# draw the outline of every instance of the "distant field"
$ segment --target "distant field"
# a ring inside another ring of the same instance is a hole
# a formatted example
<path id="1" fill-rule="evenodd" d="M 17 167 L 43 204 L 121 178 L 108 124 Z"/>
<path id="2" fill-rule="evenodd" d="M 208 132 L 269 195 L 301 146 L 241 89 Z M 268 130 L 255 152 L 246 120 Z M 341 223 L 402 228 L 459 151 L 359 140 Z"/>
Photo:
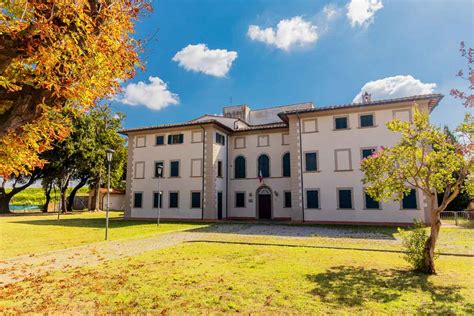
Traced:
<path id="1" fill-rule="evenodd" d="M 17 205 L 40 205 L 45 203 L 45 199 L 44 190 L 41 188 L 27 188 L 14 196 L 10 204 Z M 78 191 L 77 195 L 79 196 L 84 195 L 82 196 L 88 195 L 89 189 L 88 187 L 83 187 Z M 54 192 L 53 190 L 52 195 L 52 199 L 59 199 L 59 192 Z M 68 194 L 72 189 L 73 188 L 68 188 Z"/>

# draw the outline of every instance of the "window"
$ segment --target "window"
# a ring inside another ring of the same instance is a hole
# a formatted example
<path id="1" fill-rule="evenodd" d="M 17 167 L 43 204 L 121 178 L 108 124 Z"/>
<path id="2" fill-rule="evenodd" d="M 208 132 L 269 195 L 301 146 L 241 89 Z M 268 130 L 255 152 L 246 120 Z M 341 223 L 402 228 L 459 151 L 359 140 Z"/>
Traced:
<path id="1" fill-rule="evenodd" d="M 240 208 L 246 207 L 245 206 L 245 193 L 243 192 L 236 192 L 235 197 L 235 207 Z"/>
<path id="2" fill-rule="evenodd" d="M 317 132 L 317 120 L 315 119 L 310 119 L 308 120 L 303 120 L 302 125 L 303 129 L 303 133 L 312 133 Z"/>
<path id="3" fill-rule="evenodd" d="M 290 144 L 289 137 L 289 133 L 283 133 L 282 136 L 282 145 L 288 145 Z"/>
<path id="4" fill-rule="evenodd" d="M 270 176 L 270 165 L 269 158 L 267 155 L 263 154 L 258 157 L 258 172 L 257 176 L 268 177 Z"/>
<path id="5" fill-rule="evenodd" d="M 409 109 L 405 109 L 403 110 L 394 110 L 393 113 L 393 117 L 394 119 L 398 119 L 402 121 L 407 122 L 411 121 L 411 112 Z"/>
<path id="6" fill-rule="evenodd" d="M 264 147 L 269 146 L 269 136 L 267 135 L 260 135 L 257 140 L 258 142 L 257 146 L 260 147 Z"/>
<path id="7" fill-rule="evenodd" d="M 175 134 L 173 135 L 168 135 L 168 144 L 182 144 L 184 140 L 184 135 L 182 134 Z"/>
<path id="8" fill-rule="evenodd" d="M 139 148 L 141 147 L 145 147 L 146 145 L 146 137 L 144 136 L 137 136 L 136 138 L 136 142 L 135 147 Z"/>
<path id="9" fill-rule="evenodd" d="M 290 208 L 292 207 L 291 200 L 291 193 L 290 191 L 286 191 L 285 193 L 284 191 L 284 207 L 286 208 Z"/>
<path id="10" fill-rule="evenodd" d="M 134 208 L 142 208 L 142 203 L 143 193 L 141 192 L 135 192 L 134 195 Z"/>
<path id="11" fill-rule="evenodd" d="M 306 193 L 307 208 L 310 209 L 315 209 L 319 208 L 319 191 L 317 190 L 307 190 Z"/>
<path id="12" fill-rule="evenodd" d="M 179 161 L 171 161 L 170 164 L 170 177 L 179 177 Z"/>
<path id="13" fill-rule="evenodd" d="M 164 136 L 162 135 L 158 135 L 160 136 L 156 136 L 155 141 L 155 145 L 160 146 L 160 145 L 164 145 Z"/>
<path id="14" fill-rule="evenodd" d="M 348 129 L 348 117 L 336 117 L 334 121 L 335 128 L 336 130 L 343 129 Z"/>
<path id="15" fill-rule="evenodd" d="M 312 171 L 316 171 L 318 170 L 317 161 L 317 154 L 316 152 L 313 152 L 309 153 L 305 153 L 305 170 L 310 172 Z"/>
<path id="16" fill-rule="evenodd" d="M 191 177 L 201 177 L 202 175 L 202 159 L 191 159 Z"/>
<path id="17" fill-rule="evenodd" d="M 338 189 L 338 208 L 341 209 L 351 209 L 353 208 L 352 203 L 352 190 L 350 189 Z"/>
<path id="18" fill-rule="evenodd" d="M 136 162 L 135 165 L 135 178 L 138 179 L 143 179 L 145 176 L 145 162 Z"/>
<path id="19" fill-rule="evenodd" d="M 216 133 L 216 140 L 215 140 L 217 144 L 225 145 L 225 136 L 219 133 Z"/>
<path id="20" fill-rule="evenodd" d="M 351 150 L 349 149 L 338 149 L 336 150 L 335 151 L 335 170 L 338 171 L 351 171 L 352 169 L 351 154 Z"/>
<path id="21" fill-rule="evenodd" d="M 374 125 L 374 115 L 372 114 L 366 114 L 364 115 L 360 115 L 360 127 L 373 127 Z"/>
<path id="22" fill-rule="evenodd" d="M 245 137 L 236 137 L 234 143 L 234 148 L 238 149 L 247 147 L 245 145 Z"/>
<path id="23" fill-rule="evenodd" d="M 158 208 L 158 202 L 159 204 L 159 208 L 162 208 L 162 198 L 163 194 L 162 192 L 158 193 L 159 192 L 153 192 L 153 208 Z"/>
<path id="24" fill-rule="evenodd" d="M 201 206 L 201 192 L 191 192 L 191 208 L 200 208 Z"/>
<path id="25" fill-rule="evenodd" d="M 164 164 L 161 160 L 160 162 L 155 162 L 154 175 L 155 178 L 162 177 L 163 177 L 164 171 Z M 159 168 L 161 165 L 161 173 L 160 175 L 160 170 Z"/>
<path id="26" fill-rule="evenodd" d="M 177 192 L 170 192 L 169 195 L 169 208 L 178 208 L 179 204 L 179 193 Z"/>
<path id="27" fill-rule="evenodd" d="M 235 172 L 234 177 L 237 178 L 245 178 L 246 176 L 246 161 L 244 157 L 243 156 L 239 156 L 235 158 Z"/>
<path id="28" fill-rule="evenodd" d="M 285 153 L 283 156 L 282 160 L 283 172 L 283 177 L 289 177 L 291 176 L 290 159 L 290 153 Z"/>
<path id="29" fill-rule="evenodd" d="M 192 131 L 191 136 L 191 142 L 194 143 L 198 143 L 202 142 L 202 131 Z"/>
<path id="30" fill-rule="evenodd" d="M 403 197 L 402 204 L 402 208 L 405 209 L 416 209 L 418 208 L 417 201 L 417 196 L 416 191 L 415 189 L 411 189 L 409 193 Z"/>
<path id="31" fill-rule="evenodd" d="M 223 172 L 222 168 L 223 164 L 222 166 L 222 161 L 219 160 L 217 163 L 217 176 L 219 177 L 223 177 Z"/>
<path id="32" fill-rule="evenodd" d="M 368 209 L 380 209 L 380 205 L 378 201 L 375 200 L 366 193 L 364 193 L 365 195 L 365 208 Z"/>
<path id="33" fill-rule="evenodd" d="M 376 150 L 375 148 L 366 148 L 361 150 L 362 159 L 364 159 L 372 155 Z"/>

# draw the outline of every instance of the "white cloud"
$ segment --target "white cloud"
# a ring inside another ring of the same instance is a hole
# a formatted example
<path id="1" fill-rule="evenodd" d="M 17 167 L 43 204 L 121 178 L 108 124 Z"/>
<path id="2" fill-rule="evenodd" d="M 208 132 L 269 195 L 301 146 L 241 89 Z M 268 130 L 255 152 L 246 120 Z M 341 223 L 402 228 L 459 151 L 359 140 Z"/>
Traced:
<path id="1" fill-rule="evenodd" d="M 372 100 L 404 97 L 423 94 L 429 94 L 433 92 L 437 85 L 434 83 L 424 83 L 410 75 L 405 76 L 399 75 L 400 76 L 389 77 L 382 79 L 368 82 L 362 87 L 360 91 L 354 99 L 353 102 L 362 102 L 362 94 L 367 91 L 367 92 L 372 94 Z"/>
<path id="2" fill-rule="evenodd" d="M 383 8 L 382 0 L 351 0 L 347 7 L 347 16 L 349 19 L 352 27 L 359 26 L 367 26 L 373 22 L 375 13 L 379 10 Z"/>
<path id="3" fill-rule="evenodd" d="M 301 16 L 297 16 L 290 19 L 285 19 L 280 21 L 275 28 L 270 27 L 263 29 L 258 26 L 254 25 L 249 26 L 247 35 L 253 40 L 263 42 L 269 45 L 273 45 L 280 49 L 288 51 L 295 46 L 303 46 L 317 41 L 318 39 L 317 27 L 311 23 L 304 20 Z"/>
<path id="4" fill-rule="evenodd" d="M 324 15 L 327 20 L 331 20 L 339 16 L 340 12 L 340 8 L 333 4 L 329 4 L 325 6 L 324 6 L 322 10 Z"/>
<path id="5" fill-rule="evenodd" d="M 179 63 L 179 65 L 187 70 L 198 72 L 218 77 L 223 77 L 227 74 L 231 67 L 233 62 L 238 56 L 237 52 L 233 51 L 228 51 L 224 49 L 210 49 L 204 44 L 198 44 L 196 45 L 188 45 L 180 51 L 176 53 L 172 60 Z"/>
<path id="6" fill-rule="evenodd" d="M 135 106 L 142 105 L 154 110 L 159 110 L 171 105 L 178 104 L 179 100 L 178 95 L 169 91 L 166 83 L 158 77 L 149 76 L 150 83 L 145 83 L 141 81 L 137 83 L 131 83 L 126 86 L 122 97 L 118 101 L 125 104 Z"/>

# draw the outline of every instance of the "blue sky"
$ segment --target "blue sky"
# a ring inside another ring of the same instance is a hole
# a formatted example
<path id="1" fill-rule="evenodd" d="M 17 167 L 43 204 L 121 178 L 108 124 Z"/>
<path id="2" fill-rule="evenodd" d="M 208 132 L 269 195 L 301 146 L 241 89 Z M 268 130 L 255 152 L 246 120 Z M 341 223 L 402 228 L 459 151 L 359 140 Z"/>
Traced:
<path id="1" fill-rule="evenodd" d="M 441 93 L 446 96 L 432 114 L 432 122 L 453 127 L 461 121 L 466 110 L 459 101 L 451 98 L 448 91 L 452 88 L 467 89 L 467 84 L 454 76 L 467 63 L 459 56 L 459 42 L 464 40 L 467 46 L 474 46 L 473 2 L 468 0 L 440 1 L 374 0 L 318 1 L 254 1 L 244 0 L 210 1 L 173 0 L 154 2 L 154 13 L 137 23 L 137 38 L 147 38 L 156 33 L 154 39 L 148 43 L 142 56 L 147 70 L 138 73 L 134 79 L 124 84 L 124 93 L 112 102 L 113 109 L 126 114 L 125 127 L 145 126 L 185 121 L 206 113 L 211 114 L 222 113 L 222 107 L 231 104 L 247 104 L 252 108 L 256 108 L 311 101 L 317 106 L 350 103 L 366 84 L 374 98 L 398 97 L 407 94 L 428 92 Z"/>

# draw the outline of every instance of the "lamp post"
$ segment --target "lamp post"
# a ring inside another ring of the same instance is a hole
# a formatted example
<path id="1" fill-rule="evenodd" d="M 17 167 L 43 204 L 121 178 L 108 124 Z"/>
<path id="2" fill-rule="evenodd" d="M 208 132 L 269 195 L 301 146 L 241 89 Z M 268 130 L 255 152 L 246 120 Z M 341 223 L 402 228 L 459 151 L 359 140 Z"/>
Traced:
<path id="1" fill-rule="evenodd" d="M 110 175 L 111 163 L 113 155 L 116 152 L 110 148 L 106 150 L 106 157 L 108 165 L 108 172 L 107 191 L 107 196 L 106 215 L 106 223 L 105 240 L 108 240 L 108 236 L 109 218 L 109 212 L 110 192 Z"/>
<path id="2" fill-rule="evenodd" d="M 158 197 L 157 200 L 157 226 L 159 226 L 160 222 L 160 210 L 161 198 L 162 198 L 160 190 L 160 179 L 162 176 L 163 166 L 159 164 L 155 167 L 157 168 L 156 172 L 158 177 L 157 178 Z"/>

